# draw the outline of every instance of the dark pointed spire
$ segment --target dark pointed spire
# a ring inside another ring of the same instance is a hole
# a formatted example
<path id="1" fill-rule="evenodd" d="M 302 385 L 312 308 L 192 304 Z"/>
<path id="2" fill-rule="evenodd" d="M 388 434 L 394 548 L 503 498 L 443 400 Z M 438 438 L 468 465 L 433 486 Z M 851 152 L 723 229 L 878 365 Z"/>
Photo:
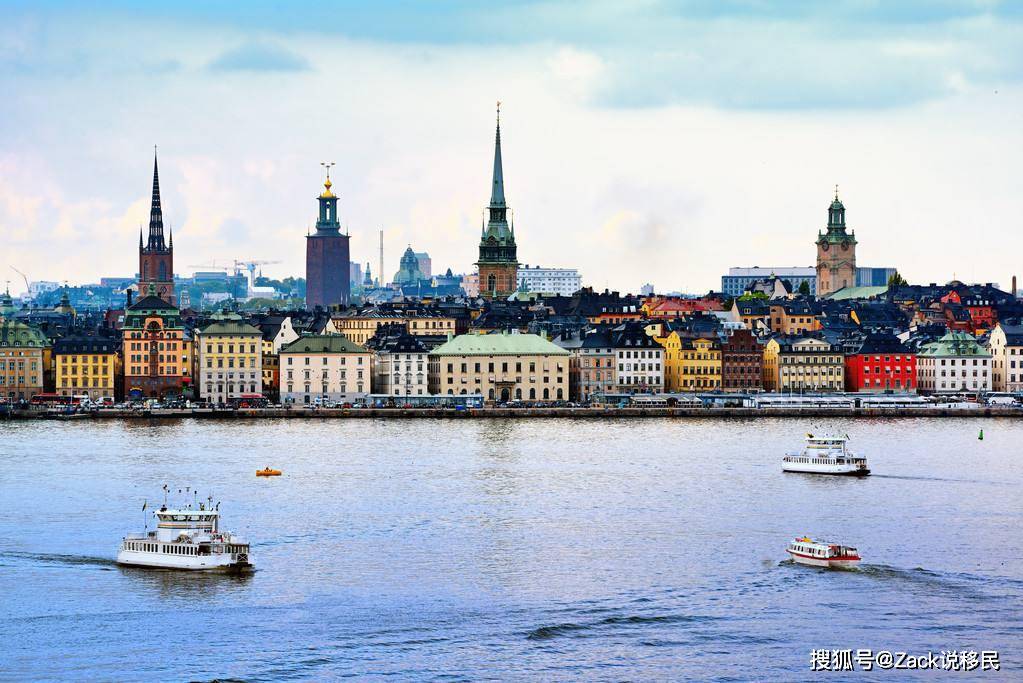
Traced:
<path id="1" fill-rule="evenodd" d="M 164 239 L 162 210 L 161 206 L 158 168 L 158 163 L 156 151 L 156 147 L 154 145 L 154 169 L 150 221 L 147 248 L 163 251 L 166 247 Z"/>
<path id="2" fill-rule="evenodd" d="M 495 143 L 494 164 L 493 171 L 491 207 L 505 207 L 505 199 L 503 179 L 503 168 L 501 150 L 500 123 L 500 100 L 497 103 L 497 121 Z"/>

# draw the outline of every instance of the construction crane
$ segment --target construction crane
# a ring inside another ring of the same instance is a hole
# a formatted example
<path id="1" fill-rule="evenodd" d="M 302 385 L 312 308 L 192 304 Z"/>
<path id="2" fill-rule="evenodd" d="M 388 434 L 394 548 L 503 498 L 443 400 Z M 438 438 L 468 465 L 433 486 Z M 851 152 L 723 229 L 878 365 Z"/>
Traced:
<path id="1" fill-rule="evenodd" d="M 281 264 L 280 260 L 234 260 L 235 271 L 237 274 L 242 267 L 248 271 L 248 281 L 249 291 L 251 292 L 255 286 L 255 271 L 258 266 L 264 265 Z"/>
<path id="2" fill-rule="evenodd" d="M 25 299 L 29 298 L 30 294 L 29 279 L 28 281 L 27 275 L 13 266 L 10 266 L 12 270 L 21 275 L 25 283 L 25 289 L 26 287 L 25 295 Z"/>

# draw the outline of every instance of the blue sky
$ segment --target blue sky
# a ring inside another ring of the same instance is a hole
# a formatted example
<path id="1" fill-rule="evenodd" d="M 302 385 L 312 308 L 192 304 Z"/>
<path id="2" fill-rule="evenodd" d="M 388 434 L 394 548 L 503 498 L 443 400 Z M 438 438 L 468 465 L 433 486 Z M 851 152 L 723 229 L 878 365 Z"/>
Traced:
<path id="1" fill-rule="evenodd" d="M 375 263 L 376 230 L 384 229 L 391 271 L 407 243 L 457 272 L 469 269 L 489 178 L 494 100 L 503 100 L 506 176 L 523 262 L 580 267 L 588 284 L 634 290 L 647 280 L 666 290 L 705 291 L 731 265 L 809 265 L 833 184 L 840 183 L 865 265 L 894 265 L 915 280 L 984 279 L 1008 283 L 1020 247 L 1018 162 L 1023 145 L 1020 78 L 1023 74 L 1023 3 L 985 2 L 704 2 L 329 3 L 148 3 L 0 3 L 0 254 L 36 279 L 86 280 L 134 272 L 138 222 L 145 222 L 152 144 L 160 144 L 166 218 L 175 225 L 178 272 L 214 258 L 280 258 L 277 275 L 302 273 L 304 231 L 314 216 L 320 160 L 335 161 L 341 211 L 353 235 L 353 257 Z M 966 235 L 986 234 L 998 249 L 949 249 Z"/>

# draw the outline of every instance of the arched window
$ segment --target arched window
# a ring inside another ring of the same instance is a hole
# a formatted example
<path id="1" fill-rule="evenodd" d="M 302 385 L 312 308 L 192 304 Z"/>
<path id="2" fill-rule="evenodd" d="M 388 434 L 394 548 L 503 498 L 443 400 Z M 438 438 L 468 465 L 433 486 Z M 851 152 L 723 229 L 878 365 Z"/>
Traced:
<path id="1" fill-rule="evenodd" d="M 562 400 L 563 398 L 563 390 L 560 388 L 557 389 L 557 393 L 556 395 L 558 400 Z"/>
<path id="2" fill-rule="evenodd" d="M 548 400 L 550 396 L 549 395 L 549 389 L 545 388 L 543 391 L 543 398 L 544 400 Z"/>
<path id="3" fill-rule="evenodd" d="M 515 398 L 517 399 L 521 399 L 522 397 L 522 392 L 521 388 L 516 388 L 515 393 Z"/>
<path id="4" fill-rule="evenodd" d="M 142 280 L 146 282 L 149 278 L 149 265 L 148 261 L 143 263 L 143 267 Z"/>
<path id="5" fill-rule="evenodd" d="M 535 400 L 536 396 L 536 392 L 535 388 L 530 388 L 529 393 L 529 399 L 531 400 Z"/>
<path id="6" fill-rule="evenodd" d="M 167 265 L 165 261 L 161 261 L 159 265 L 159 281 L 167 281 Z"/>
<path id="7" fill-rule="evenodd" d="M 496 276 L 493 274 L 489 274 L 487 281 L 487 291 L 492 292 L 496 291 Z"/>
<path id="8" fill-rule="evenodd" d="M 494 400 L 495 396 L 495 391 L 492 387 L 489 391 L 488 396 L 490 400 Z"/>

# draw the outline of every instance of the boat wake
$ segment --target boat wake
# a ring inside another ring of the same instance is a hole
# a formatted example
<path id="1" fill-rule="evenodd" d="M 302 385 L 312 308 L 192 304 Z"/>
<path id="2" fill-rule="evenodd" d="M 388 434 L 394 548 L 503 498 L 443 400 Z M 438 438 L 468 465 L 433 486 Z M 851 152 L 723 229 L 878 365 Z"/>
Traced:
<path id="1" fill-rule="evenodd" d="M 539 627 L 531 630 L 526 635 L 528 640 L 546 640 L 564 636 L 579 637 L 586 637 L 609 628 L 619 626 L 638 626 L 660 624 L 696 623 L 714 620 L 719 617 L 701 615 L 642 615 L 610 616 L 599 620 L 587 622 L 567 622 Z"/>
<path id="2" fill-rule="evenodd" d="M 116 561 L 112 558 L 74 555 L 9 551 L 0 551 L 0 563 L 7 564 L 4 560 L 23 561 L 42 564 L 74 566 L 95 566 L 107 570 L 116 566 Z"/>

